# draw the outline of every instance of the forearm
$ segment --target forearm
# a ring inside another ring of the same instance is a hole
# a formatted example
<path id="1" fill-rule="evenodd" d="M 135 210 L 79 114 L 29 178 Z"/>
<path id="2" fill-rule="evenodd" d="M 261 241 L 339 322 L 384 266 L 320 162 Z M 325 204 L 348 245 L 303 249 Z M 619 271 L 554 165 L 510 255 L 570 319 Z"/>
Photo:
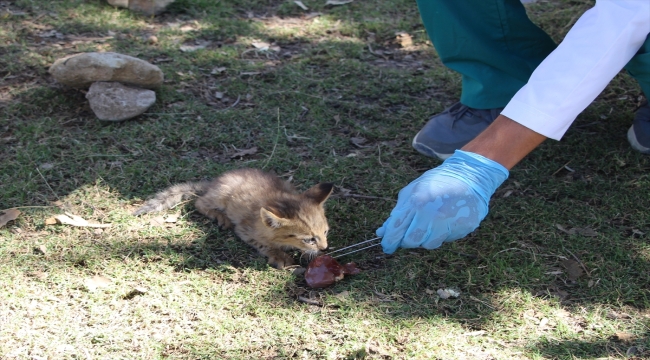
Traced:
<path id="1" fill-rule="evenodd" d="M 644 42 L 650 30 L 650 2 L 646 0 L 598 0 L 594 7 L 583 14 L 566 36 L 562 42 L 534 71 L 527 84 L 516 94 L 503 111 L 502 114 L 547 137 L 557 140 L 561 138 L 574 120 L 597 96 L 623 67 L 637 52 Z"/>
<path id="2" fill-rule="evenodd" d="M 491 125 L 474 139 L 461 149 L 481 155 L 502 165 L 509 170 L 513 167 L 546 139 L 546 137 L 520 124 L 505 116 L 499 115 Z"/>

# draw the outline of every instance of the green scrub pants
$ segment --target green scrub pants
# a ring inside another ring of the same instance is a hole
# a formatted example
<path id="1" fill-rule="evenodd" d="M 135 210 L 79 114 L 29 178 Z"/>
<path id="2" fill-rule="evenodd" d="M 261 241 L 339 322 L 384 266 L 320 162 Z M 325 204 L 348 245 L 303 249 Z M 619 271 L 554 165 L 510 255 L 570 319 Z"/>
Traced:
<path id="1" fill-rule="evenodd" d="M 504 107 L 521 87 L 525 85 L 533 71 L 544 58 L 555 49 L 556 44 L 546 33 L 530 21 L 520 0 L 416 0 L 426 30 L 444 65 L 462 75 L 462 92 L 460 102 L 472 108 L 485 109 Z M 650 93 L 650 37 L 629 64 L 625 67 L 631 75 L 636 78 L 647 97 Z"/>

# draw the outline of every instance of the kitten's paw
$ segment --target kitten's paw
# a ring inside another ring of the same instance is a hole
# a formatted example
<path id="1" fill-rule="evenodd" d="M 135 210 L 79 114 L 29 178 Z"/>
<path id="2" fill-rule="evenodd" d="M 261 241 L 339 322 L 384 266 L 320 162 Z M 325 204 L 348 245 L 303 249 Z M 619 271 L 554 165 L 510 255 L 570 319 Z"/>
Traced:
<path id="1" fill-rule="evenodd" d="M 268 260 L 268 264 L 278 269 L 283 269 L 294 264 L 293 258 L 284 252 L 282 251 L 276 251 L 269 255 Z"/>

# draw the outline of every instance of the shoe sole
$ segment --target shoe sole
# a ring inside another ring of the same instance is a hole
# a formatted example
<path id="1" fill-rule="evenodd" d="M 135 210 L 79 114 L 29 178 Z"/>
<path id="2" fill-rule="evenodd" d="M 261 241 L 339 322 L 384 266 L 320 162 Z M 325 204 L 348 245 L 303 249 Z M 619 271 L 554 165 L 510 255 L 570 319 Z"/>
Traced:
<path id="1" fill-rule="evenodd" d="M 450 157 L 453 153 L 449 154 L 445 154 L 439 153 L 437 152 L 425 145 L 417 142 L 418 135 L 421 133 L 419 131 L 413 139 L 412 143 L 412 147 L 421 154 L 426 156 L 429 157 L 438 158 L 441 160 L 445 160 Z"/>
<path id="2" fill-rule="evenodd" d="M 646 154 L 650 154 L 650 148 L 644 146 L 639 143 L 636 137 L 634 130 L 634 126 L 631 126 L 628 131 L 627 133 L 627 137 L 628 141 L 633 149 L 642 153 Z"/>

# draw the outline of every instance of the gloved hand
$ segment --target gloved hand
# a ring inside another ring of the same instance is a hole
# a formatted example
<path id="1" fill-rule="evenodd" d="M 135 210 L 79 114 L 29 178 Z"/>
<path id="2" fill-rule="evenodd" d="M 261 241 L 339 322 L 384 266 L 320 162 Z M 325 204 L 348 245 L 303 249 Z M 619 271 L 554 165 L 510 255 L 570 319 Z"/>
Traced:
<path id="1" fill-rule="evenodd" d="M 480 155 L 456 149 L 454 154 L 437 167 L 426 172 L 399 192 L 397 204 L 386 221 L 376 232 L 377 236 L 382 237 L 382 246 L 385 253 L 392 254 L 398 247 L 436 249 L 444 242 L 450 242 L 464 237 L 476 229 L 487 214 L 489 200 L 496 190 L 507 178 L 509 174 L 508 170 L 498 163 Z"/>

